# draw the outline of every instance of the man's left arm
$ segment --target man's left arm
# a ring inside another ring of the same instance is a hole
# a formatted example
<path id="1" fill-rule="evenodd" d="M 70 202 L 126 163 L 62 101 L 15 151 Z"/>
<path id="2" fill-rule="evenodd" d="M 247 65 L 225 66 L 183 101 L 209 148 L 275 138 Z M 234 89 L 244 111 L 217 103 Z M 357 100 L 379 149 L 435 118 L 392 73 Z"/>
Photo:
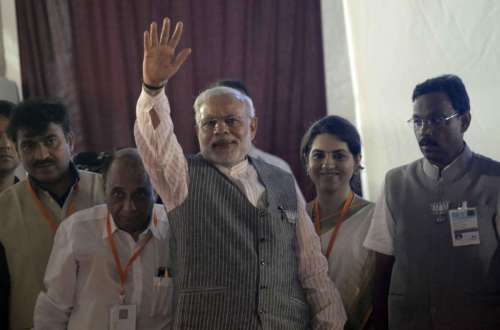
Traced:
<path id="1" fill-rule="evenodd" d="M 316 233 L 312 222 L 306 211 L 304 198 L 296 185 L 298 208 L 298 216 L 297 229 L 299 268 L 299 276 L 302 286 L 306 292 L 306 296 L 312 312 L 312 329 L 343 329 L 346 319 L 346 315 L 340 295 L 337 289 L 328 274 L 328 263 L 321 250 L 321 246 L 319 238 Z"/>

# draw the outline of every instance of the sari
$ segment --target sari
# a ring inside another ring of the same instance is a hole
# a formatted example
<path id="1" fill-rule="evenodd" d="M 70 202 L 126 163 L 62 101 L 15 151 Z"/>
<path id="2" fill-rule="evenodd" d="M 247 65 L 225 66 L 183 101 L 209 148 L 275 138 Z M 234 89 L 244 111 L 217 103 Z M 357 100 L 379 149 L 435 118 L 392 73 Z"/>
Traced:
<path id="1" fill-rule="evenodd" d="M 367 201 L 355 195 L 353 201 L 334 243 L 332 252 L 328 258 L 330 277 L 335 284 L 341 295 L 348 319 L 344 329 L 363 330 L 372 329 L 371 321 L 372 307 L 372 293 L 373 277 L 375 266 L 375 257 L 373 252 L 366 249 L 362 245 L 369 227 L 375 204 Z M 319 235 L 321 240 L 322 250 L 325 255 L 331 237 L 340 215 L 340 211 L 320 219 L 321 228 Z M 314 201 L 307 204 L 307 211 L 311 218 L 314 219 Z"/>

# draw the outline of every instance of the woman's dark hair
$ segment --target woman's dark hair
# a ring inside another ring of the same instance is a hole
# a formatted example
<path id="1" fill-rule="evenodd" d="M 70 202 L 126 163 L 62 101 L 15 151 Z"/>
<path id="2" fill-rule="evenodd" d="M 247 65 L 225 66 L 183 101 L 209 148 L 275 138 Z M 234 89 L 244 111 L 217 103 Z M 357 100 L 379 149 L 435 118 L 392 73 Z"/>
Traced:
<path id="1" fill-rule="evenodd" d="M 361 154 L 361 139 L 356 127 L 343 117 L 332 115 L 331 116 L 327 116 L 317 121 L 310 127 L 302 138 L 300 150 L 300 157 L 303 165 L 307 170 L 307 163 L 312 144 L 317 136 L 321 134 L 329 134 L 334 135 L 342 141 L 344 141 L 348 146 L 349 152 L 355 157 Z"/>

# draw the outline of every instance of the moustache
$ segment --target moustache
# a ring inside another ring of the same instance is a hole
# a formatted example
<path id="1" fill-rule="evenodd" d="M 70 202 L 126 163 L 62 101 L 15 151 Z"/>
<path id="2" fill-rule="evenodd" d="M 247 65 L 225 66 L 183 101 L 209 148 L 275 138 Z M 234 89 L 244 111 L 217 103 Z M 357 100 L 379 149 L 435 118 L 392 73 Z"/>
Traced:
<path id="1" fill-rule="evenodd" d="M 220 140 L 216 140 L 212 145 L 215 147 L 218 147 L 219 146 L 233 143 L 233 141 L 226 139 L 218 139 Z"/>
<path id="2" fill-rule="evenodd" d="M 46 166 L 53 165 L 56 163 L 52 160 L 41 160 L 39 161 L 35 161 L 33 164 L 34 167 L 41 167 Z"/>
<path id="3" fill-rule="evenodd" d="M 419 140 L 419 146 L 423 147 L 424 146 L 438 146 L 438 143 L 434 140 L 430 138 L 426 137 L 423 138 Z"/>
<path id="4" fill-rule="evenodd" d="M 6 152 L 1 152 L 0 150 L 0 157 L 3 158 L 13 158 L 13 157 L 10 153 Z"/>

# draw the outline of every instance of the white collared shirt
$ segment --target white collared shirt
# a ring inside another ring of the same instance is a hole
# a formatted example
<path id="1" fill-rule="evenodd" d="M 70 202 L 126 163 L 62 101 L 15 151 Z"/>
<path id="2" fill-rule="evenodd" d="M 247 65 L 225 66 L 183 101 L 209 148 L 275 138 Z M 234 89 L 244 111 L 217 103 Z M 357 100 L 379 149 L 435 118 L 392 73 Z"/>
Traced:
<path id="1" fill-rule="evenodd" d="M 147 170 L 156 190 L 169 210 L 173 209 L 178 206 L 186 199 L 188 192 L 187 184 L 188 178 L 187 161 L 173 131 L 173 125 L 170 115 L 170 108 L 167 97 L 163 91 L 153 96 L 148 95 L 143 89 L 138 101 L 136 112 L 137 119 L 134 128 L 134 133 L 137 146 Z M 342 329 L 346 320 L 346 316 L 338 290 L 328 276 L 328 263 L 321 251 L 320 240 L 306 211 L 304 199 L 296 184 L 296 189 L 298 205 L 298 218 L 296 232 L 298 245 L 297 254 L 299 262 L 299 277 L 312 311 L 312 323 L 313 329 Z M 265 189 L 260 182 L 255 168 L 246 160 L 231 168 L 217 167 L 220 171 L 236 184 L 252 204 L 256 207 Z M 153 126 L 150 110 L 154 109 L 159 121 L 157 127 Z"/>
<path id="2" fill-rule="evenodd" d="M 119 275 L 111 249 L 106 228 L 108 209 L 104 204 L 76 213 L 62 223 L 57 232 L 44 279 L 46 291 L 41 293 L 37 300 L 34 316 L 34 329 L 108 329 L 110 308 L 120 303 L 120 284 Z M 163 205 L 155 205 L 154 210 L 157 222 L 152 221 L 136 242 L 131 235 L 119 229 L 111 218 L 111 231 L 123 269 L 132 255 L 142 246 L 147 238 L 151 238 L 137 258 L 130 266 L 124 287 L 125 291 L 125 304 L 137 305 L 137 329 L 168 329 L 172 319 L 171 304 L 173 291 L 172 280 L 168 276 L 168 236 L 169 226 Z M 158 271 L 162 266 L 165 270 L 164 278 L 158 279 Z"/>

